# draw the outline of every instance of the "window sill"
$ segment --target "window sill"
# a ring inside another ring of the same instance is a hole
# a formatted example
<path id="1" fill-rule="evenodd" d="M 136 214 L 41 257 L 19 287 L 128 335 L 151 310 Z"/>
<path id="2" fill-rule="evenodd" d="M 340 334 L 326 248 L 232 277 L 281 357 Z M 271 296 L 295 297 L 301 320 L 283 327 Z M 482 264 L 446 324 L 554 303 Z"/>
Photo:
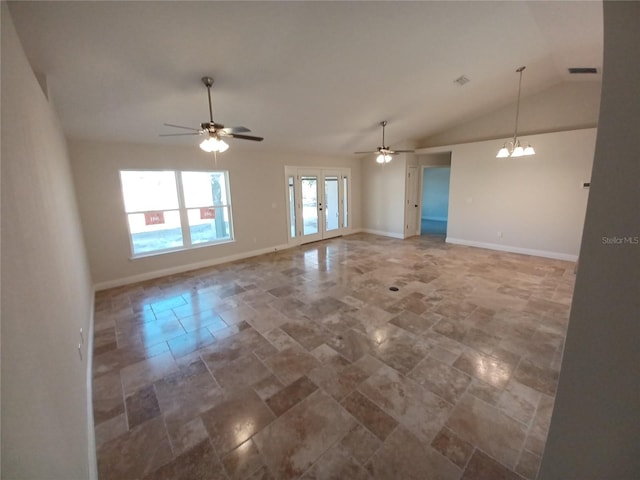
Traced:
<path id="1" fill-rule="evenodd" d="M 128 257 L 130 261 L 134 261 L 148 258 L 158 256 L 180 252 L 186 252 L 200 249 L 210 247 L 235 243 L 235 239 L 230 239 L 232 240 L 227 240 L 218 242 L 197 244 L 189 247 L 182 247 L 156 251 L 144 253 Z"/>

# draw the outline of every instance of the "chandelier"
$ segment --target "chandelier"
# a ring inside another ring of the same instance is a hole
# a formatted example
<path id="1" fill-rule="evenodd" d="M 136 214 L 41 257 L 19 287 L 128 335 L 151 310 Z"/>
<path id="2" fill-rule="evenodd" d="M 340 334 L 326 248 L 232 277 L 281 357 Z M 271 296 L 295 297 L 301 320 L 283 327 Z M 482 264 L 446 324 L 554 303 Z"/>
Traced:
<path id="1" fill-rule="evenodd" d="M 521 91 L 522 75 L 523 72 L 526 67 L 522 66 L 515 71 L 520 74 L 519 81 L 518 94 L 516 108 L 515 124 L 513 140 L 512 140 L 507 143 L 505 142 L 496 155 L 497 158 L 516 157 L 534 155 L 535 151 L 529 142 L 526 147 L 522 146 L 520 141 L 517 136 L 518 126 L 519 112 Z"/>

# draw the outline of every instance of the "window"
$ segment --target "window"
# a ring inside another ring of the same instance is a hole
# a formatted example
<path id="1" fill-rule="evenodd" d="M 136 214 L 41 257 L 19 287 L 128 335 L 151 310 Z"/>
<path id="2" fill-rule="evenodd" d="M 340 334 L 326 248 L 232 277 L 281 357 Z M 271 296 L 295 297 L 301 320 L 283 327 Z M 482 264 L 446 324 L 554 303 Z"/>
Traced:
<path id="1" fill-rule="evenodd" d="M 127 171 L 120 171 L 125 210 L 127 217 L 133 256 L 143 256 L 148 254 L 190 248 L 195 246 L 208 245 L 233 240 L 233 234 L 228 175 L 226 171 L 197 172 L 191 171 Z"/>

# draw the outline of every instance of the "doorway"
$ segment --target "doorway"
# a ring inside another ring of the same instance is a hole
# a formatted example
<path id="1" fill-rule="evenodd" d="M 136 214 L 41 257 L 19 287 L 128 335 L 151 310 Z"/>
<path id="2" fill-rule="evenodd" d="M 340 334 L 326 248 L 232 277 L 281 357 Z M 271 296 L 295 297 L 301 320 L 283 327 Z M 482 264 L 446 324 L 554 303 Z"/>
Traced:
<path id="1" fill-rule="evenodd" d="M 350 169 L 332 169 L 289 167 L 285 167 L 287 190 L 288 236 L 289 244 L 302 244 L 343 235 L 350 229 Z"/>
<path id="2" fill-rule="evenodd" d="M 450 166 L 423 167 L 421 214 L 421 235 L 446 235 L 447 231 L 448 217 L 450 173 Z"/>

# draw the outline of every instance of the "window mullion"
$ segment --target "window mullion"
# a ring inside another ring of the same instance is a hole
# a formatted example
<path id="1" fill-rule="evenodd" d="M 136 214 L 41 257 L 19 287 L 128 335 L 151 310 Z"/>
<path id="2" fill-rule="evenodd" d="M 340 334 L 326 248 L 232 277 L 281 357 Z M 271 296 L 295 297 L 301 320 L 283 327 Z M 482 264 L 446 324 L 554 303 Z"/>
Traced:
<path id="1" fill-rule="evenodd" d="M 178 193 L 178 199 L 180 219 L 182 233 L 184 245 L 186 247 L 191 247 L 192 245 L 191 234 L 189 226 L 188 215 L 187 210 L 185 204 L 183 187 L 182 176 L 182 171 L 176 171 L 175 174 L 177 191 Z"/>

